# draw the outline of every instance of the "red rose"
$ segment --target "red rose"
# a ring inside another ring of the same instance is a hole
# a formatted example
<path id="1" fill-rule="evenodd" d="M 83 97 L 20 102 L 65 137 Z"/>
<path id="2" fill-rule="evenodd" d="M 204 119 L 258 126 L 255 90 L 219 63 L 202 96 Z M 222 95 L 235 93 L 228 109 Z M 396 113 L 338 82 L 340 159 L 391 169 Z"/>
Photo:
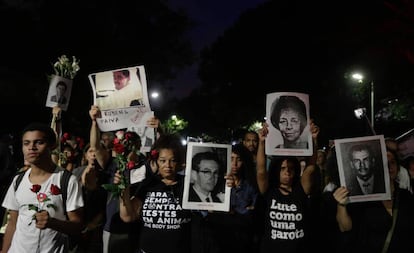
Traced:
<path id="1" fill-rule="evenodd" d="M 84 145 L 84 140 L 80 137 L 76 137 L 76 139 L 75 139 L 77 144 L 80 149 L 83 149 Z"/>
<path id="2" fill-rule="evenodd" d="M 158 155 L 159 155 L 158 151 L 154 149 L 154 150 L 151 151 L 150 155 L 152 160 L 157 160 L 158 159 Z"/>
<path id="3" fill-rule="evenodd" d="M 39 192 L 41 188 L 41 186 L 37 184 L 34 184 L 30 190 L 35 193 Z"/>
<path id="4" fill-rule="evenodd" d="M 61 194 L 61 190 L 57 185 L 51 184 L 50 191 L 52 195 L 57 195 Z"/>
<path id="5" fill-rule="evenodd" d="M 84 148 L 85 144 L 85 142 L 83 138 L 79 138 L 78 142 L 79 144 L 79 148 L 82 149 Z"/>
<path id="6" fill-rule="evenodd" d="M 114 146 L 115 144 L 119 144 L 120 143 L 120 139 L 116 138 L 114 138 L 113 142 Z"/>
<path id="7" fill-rule="evenodd" d="M 133 161 L 129 161 L 127 164 L 127 169 L 131 170 L 132 169 L 135 167 L 135 162 Z"/>
<path id="8" fill-rule="evenodd" d="M 70 139 L 70 134 L 66 132 L 67 133 L 64 133 L 62 137 L 63 137 L 64 140 L 66 140 Z"/>
<path id="9" fill-rule="evenodd" d="M 125 150 L 125 148 L 123 144 L 117 143 L 115 144 L 114 145 L 113 150 L 118 154 L 122 154 Z"/>
<path id="10" fill-rule="evenodd" d="M 125 139 L 126 141 L 130 140 L 133 136 L 134 135 L 130 132 L 127 132 L 125 135 Z"/>

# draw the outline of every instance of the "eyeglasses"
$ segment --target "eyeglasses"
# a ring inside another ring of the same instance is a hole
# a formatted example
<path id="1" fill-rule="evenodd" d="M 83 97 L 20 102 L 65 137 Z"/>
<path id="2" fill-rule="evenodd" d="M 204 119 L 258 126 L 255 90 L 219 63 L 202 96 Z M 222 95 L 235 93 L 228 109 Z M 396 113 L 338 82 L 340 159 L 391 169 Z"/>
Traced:
<path id="1" fill-rule="evenodd" d="M 199 173 L 201 173 L 204 175 L 209 176 L 211 177 L 212 176 L 218 177 L 219 173 L 219 171 L 218 170 L 214 171 L 208 170 L 199 170 Z"/>

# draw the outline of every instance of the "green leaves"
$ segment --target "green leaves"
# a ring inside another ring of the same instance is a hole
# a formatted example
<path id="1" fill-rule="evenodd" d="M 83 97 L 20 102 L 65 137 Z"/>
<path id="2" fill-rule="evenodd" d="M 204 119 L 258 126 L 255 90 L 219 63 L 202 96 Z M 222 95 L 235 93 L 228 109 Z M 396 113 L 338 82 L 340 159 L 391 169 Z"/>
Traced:
<path id="1" fill-rule="evenodd" d="M 52 208 L 56 211 L 57 210 L 57 206 L 54 204 L 47 204 L 46 207 L 48 208 Z"/>
<path id="2" fill-rule="evenodd" d="M 124 189 L 126 188 L 126 184 L 125 183 L 122 183 L 118 184 L 103 184 L 102 187 L 109 192 L 115 197 L 119 197 Z"/>
<path id="3" fill-rule="evenodd" d="M 125 177 L 124 172 L 126 170 L 127 162 L 128 164 L 127 158 L 120 154 L 116 154 L 118 155 L 115 157 L 121 177 L 119 183 L 117 183 L 103 184 L 102 187 L 109 192 L 113 194 L 112 195 L 117 197 L 121 195 L 122 191 L 128 186 L 127 178 Z"/>
<path id="4" fill-rule="evenodd" d="M 28 209 L 30 210 L 34 210 L 36 212 L 40 211 L 39 210 L 38 206 L 33 204 L 28 204 Z"/>

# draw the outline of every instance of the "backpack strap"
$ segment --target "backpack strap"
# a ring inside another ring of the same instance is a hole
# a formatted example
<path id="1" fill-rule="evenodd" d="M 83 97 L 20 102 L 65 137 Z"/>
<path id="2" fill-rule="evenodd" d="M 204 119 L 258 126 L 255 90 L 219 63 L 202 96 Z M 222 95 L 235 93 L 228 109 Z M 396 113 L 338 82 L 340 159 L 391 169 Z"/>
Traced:
<path id="1" fill-rule="evenodd" d="M 14 185 L 14 190 L 17 191 L 18 187 L 20 184 L 24 176 L 26 171 L 21 171 L 23 172 L 18 172 L 17 174 L 17 178 Z"/>
<path id="2" fill-rule="evenodd" d="M 67 191 L 68 186 L 69 182 L 69 180 L 72 174 L 69 170 L 65 169 L 64 168 L 63 175 L 61 176 L 61 180 L 60 185 L 62 197 L 63 209 L 67 219 L 69 219 L 67 213 L 66 209 Z"/>

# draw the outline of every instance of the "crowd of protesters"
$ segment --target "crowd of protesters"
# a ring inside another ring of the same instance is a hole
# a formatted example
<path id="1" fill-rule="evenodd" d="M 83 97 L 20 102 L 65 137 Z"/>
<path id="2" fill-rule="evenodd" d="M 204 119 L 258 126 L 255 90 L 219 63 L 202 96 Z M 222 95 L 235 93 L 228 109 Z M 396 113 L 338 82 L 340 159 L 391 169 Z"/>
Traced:
<path id="1" fill-rule="evenodd" d="M 318 146 L 319 127 L 311 121 L 309 127 L 313 142 L 313 155 L 308 157 L 284 156 L 266 156 L 265 145 L 268 133 L 268 123 L 264 123 L 259 131 L 247 131 L 237 144 L 232 145 L 230 172 L 222 177 L 231 188 L 230 211 L 212 211 L 204 212 L 182 208 L 184 183 L 185 149 L 177 135 L 164 133 L 157 118 L 153 116 L 147 123 L 149 127 L 156 128 L 158 135 L 150 151 L 144 154 L 139 152 L 140 144 L 139 135 L 136 143 L 125 155 L 134 168 L 127 172 L 142 175 L 115 195 L 102 187 L 106 184 L 120 185 L 124 176 L 112 146 L 116 138 L 113 132 L 100 132 L 97 122 L 101 112 L 98 106 L 90 106 L 90 135 L 88 141 L 70 134 L 70 130 L 59 124 L 62 112 L 53 108 L 52 123 L 36 123 L 26 126 L 21 136 L 23 161 L 14 161 L 8 142 L 2 140 L 0 144 L 1 199 L 2 237 L 1 252 L 90 252 L 203 253 L 236 252 L 240 253 L 272 252 L 291 253 L 314 252 L 414 252 L 414 245 L 411 241 L 411 232 L 414 228 L 414 198 L 412 192 L 413 172 L 411 160 L 400 161 L 397 149 L 387 142 L 387 156 L 391 193 L 391 199 L 358 203 L 349 203 L 348 196 L 349 190 L 340 185 L 335 147 L 324 150 Z M 169 228 L 157 226 L 157 221 L 166 217 L 174 221 Z M 64 170 L 71 171 L 67 189 L 62 189 Z M 160 212 L 153 203 L 167 203 Z M 17 175 L 24 173 L 23 179 L 20 183 Z M 305 165 L 301 170 L 301 160 Z M 65 193 L 67 198 L 59 197 Z"/>

